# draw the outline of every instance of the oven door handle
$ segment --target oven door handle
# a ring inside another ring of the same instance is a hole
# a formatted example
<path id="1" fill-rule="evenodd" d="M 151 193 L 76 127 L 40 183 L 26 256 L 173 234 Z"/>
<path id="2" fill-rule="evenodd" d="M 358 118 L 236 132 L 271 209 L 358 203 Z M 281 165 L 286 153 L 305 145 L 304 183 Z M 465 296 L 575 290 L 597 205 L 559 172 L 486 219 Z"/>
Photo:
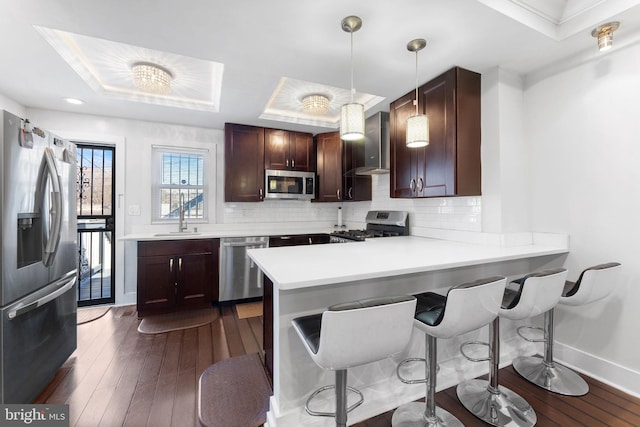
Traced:
<path id="1" fill-rule="evenodd" d="M 11 310 L 8 314 L 8 319 L 13 319 L 32 311 L 54 300 L 72 288 L 76 284 L 77 277 L 74 270 L 74 275 L 70 278 L 66 277 L 55 282 L 54 281 L 54 286 L 63 283 L 68 280 L 68 282 L 54 291 L 24 306 Z"/>

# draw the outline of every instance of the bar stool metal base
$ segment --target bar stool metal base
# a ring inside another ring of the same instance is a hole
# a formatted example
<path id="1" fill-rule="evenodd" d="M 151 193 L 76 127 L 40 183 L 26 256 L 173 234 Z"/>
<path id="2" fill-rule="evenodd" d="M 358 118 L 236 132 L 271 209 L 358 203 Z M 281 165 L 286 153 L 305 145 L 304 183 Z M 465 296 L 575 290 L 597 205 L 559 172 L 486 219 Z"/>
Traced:
<path id="1" fill-rule="evenodd" d="M 490 390 L 488 381 L 484 380 L 468 380 L 459 384 L 456 389 L 457 395 L 463 406 L 481 420 L 492 425 L 502 427 L 533 427 L 536 423 L 537 417 L 532 407 L 521 396 L 506 388 L 499 385 L 497 391 Z"/>
<path id="2" fill-rule="evenodd" d="M 392 417 L 392 427 L 465 427 L 454 415 L 439 407 L 435 407 L 436 415 L 436 419 L 427 419 L 425 415 L 425 403 L 421 402 L 411 402 L 413 403 L 404 404 L 396 409 Z"/>
<path id="3" fill-rule="evenodd" d="M 589 390 L 588 384 L 577 373 L 566 367 L 558 363 L 553 362 L 549 363 L 544 361 L 542 357 L 538 356 L 520 357 L 513 361 L 513 366 L 517 373 L 534 384 L 549 391 L 564 395 L 573 396 L 581 396 L 587 394 Z"/>

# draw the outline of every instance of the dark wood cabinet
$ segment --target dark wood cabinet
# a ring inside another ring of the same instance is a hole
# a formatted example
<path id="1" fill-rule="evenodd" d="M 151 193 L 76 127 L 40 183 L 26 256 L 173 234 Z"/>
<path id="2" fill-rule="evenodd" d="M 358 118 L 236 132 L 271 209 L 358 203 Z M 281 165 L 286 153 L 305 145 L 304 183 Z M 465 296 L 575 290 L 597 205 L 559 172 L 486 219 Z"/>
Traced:
<path id="1" fill-rule="evenodd" d="M 418 89 L 420 110 L 429 117 L 430 137 L 430 145 L 420 148 L 407 148 L 405 142 L 407 118 L 416 113 L 413 101 L 415 96 L 413 91 L 390 104 L 390 197 L 400 198 L 481 195 L 480 128 L 480 74 L 457 67 L 455 67 L 423 85 Z"/>
<path id="2" fill-rule="evenodd" d="M 265 160 L 264 169 L 305 171 L 313 171 L 313 136 L 308 133 L 296 132 L 264 128 L 265 138 Z"/>
<path id="3" fill-rule="evenodd" d="M 343 199 L 347 201 L 364 201 L 371 200 L 372 186 L 372 180 L 371 176 L 356 175 L 356 169 L 365 165 L 365 144 L 361 141 L 343 141 L 342 146 L 342 163 L 343 177 L 342 181 L 343 195 Z"/>
<path id="4" fill-rule="evenodd" d="M 342 142 L 338 132 L 331 132 L 316 135 L 317 170 L 317 181 L 316 179 L 317 195 L 315 201 L 320 202 L 339 202 L 343 200 L 342 177 Z"/>
<path id="5" fill-rule="evenodd" d="M 137 308 L 139 316 L 173 311 L 188 308 L 197 308 L 209 306 L 218 299 L 218 261 L 219 239 L 199 239 L 192 240 L 150 241 L 138 242 L 138 263 Z"/>
<path id="6" fill-rule="evenodd" d="M 371 177 L 356 175 L 355 170 L 360 166 L 364 165 L 364 145 L 356 141 L 342 141 L 338 132 L 330 132 L 316 135 L 317 185 L 317 196 L 315 201 L 324 202 L 357 201 L 371 200 Z"/>
<path id="7" fill-rule="evenodd" d="M 264 200 L 264 164 L 265 142 L 264 129 L 259 127 L 226 123 L 225 128 L 225 202 L 258 202 Z"/>

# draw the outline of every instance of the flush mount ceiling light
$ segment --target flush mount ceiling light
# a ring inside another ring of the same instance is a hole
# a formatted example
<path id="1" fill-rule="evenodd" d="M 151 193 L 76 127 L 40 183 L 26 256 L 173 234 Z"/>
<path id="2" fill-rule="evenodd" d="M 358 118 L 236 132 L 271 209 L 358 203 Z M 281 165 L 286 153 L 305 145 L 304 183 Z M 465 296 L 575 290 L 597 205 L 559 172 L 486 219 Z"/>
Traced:
<path id="1" fill-rule="evenodd" d="M 169 71 L 155 64 L 139 62 L 134 64 L 131 69 L 132 71 L 134 84 L 140 89 L 149 93 L 162 94 L 169 93 L 173 76 Z"/>
<path id="2" fill-rule="evenodd" d="M 612 47 L 613 37 L 613 32 L 619 28 L 620 22 L 614 21 L 602 25 L 592 30 L 591 35 L 597 38 L 599 51 L 604 51 L 609 49 Z"/>
<path id="3" fill-rule="evenodd" d="M 181 108 L 200 111 L 219 112 L 224 64 L 146 48 L 38 26 L 33 26 L 41 35 L 83 80 L 89 87 L 99 95 L 126 101 L 151 104 L 159 106 Z M 167 93 L 152 92 L 141 88 L 134 82 L 132 65 L 149 64 L 162 69 L 170 75 L 169 89 Z M 304 93 L 324 93 L 319 90 L 309 90 Z"/>
<path id="4" fill-rule="evenodd" d="M 427 146 L 429 143 L 429 121 L 426 114 L 419 114 L 419 107 L 418 102 L 419 98 L 418 89 L 418 52 L 426 46 L 426 40 L 422 39 L 414 39 L 407 44 L 407 49 L 411 52 L 415 52 L 416 73 L 415 82 L 416 93 L 414 102 L 415 108 L 415 115 L 408 118 L 406 129 L 406 147 L 415 148 Z"/>
<path id="5" fill-rule="evenodd" d="M 326 96 L 319 94 L 306 95 L 302 100 L 303 111 L 306 113 L 316 115 L 323 115 L 327 113 L 329 109 L 329 100 Z"/>
<path id="6" fill-rule="evenodd" d="M 350 103 L 343 105 L 341 109 L 340 134 L 341 139 L 351 141 L 364 139 L 364 125 L 365 121 L 364 114 L 364 105 L 354 102 L 354 98 L 355 90 L 353 84 L 353 33 L 359 30 L 362 25 L 362 19 L 356 16 L 348 16 L 341 21 L 341 26 L 344 31 L 350 33 L 351 39 L 351 92 Z"/>

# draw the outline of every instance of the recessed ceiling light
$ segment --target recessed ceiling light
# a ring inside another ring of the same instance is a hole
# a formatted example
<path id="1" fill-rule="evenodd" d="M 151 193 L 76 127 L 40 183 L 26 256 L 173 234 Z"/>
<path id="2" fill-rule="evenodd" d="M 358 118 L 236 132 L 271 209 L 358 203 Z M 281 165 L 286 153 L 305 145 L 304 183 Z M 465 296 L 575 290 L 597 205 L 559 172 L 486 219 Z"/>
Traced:
<path id="1" fill-rule="evenodd" d="M 66 102 L 76 105 L 80 105 L 84 104 L 84 101 L 76 98 L 64 98 Z"/>

